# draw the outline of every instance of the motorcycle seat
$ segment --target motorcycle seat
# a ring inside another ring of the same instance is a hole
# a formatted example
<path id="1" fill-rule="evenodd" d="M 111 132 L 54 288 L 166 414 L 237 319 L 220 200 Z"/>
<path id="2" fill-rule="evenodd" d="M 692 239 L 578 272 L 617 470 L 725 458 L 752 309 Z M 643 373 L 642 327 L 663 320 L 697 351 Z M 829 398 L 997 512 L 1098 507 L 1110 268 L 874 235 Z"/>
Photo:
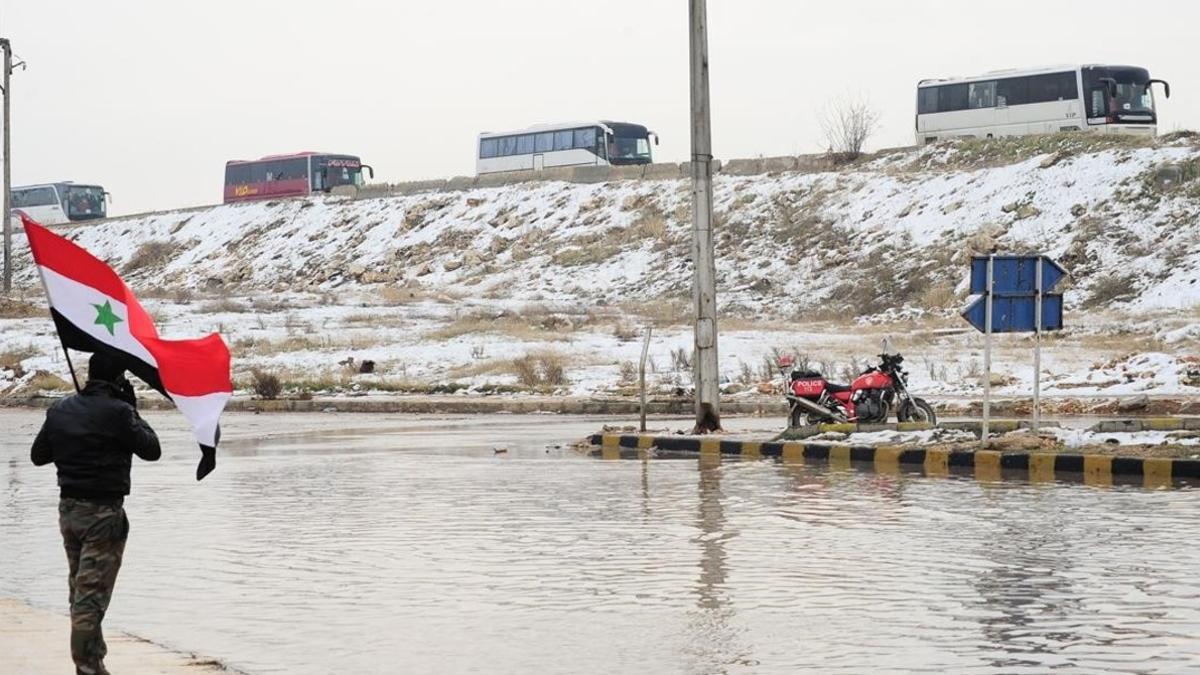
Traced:
<path id="1" fill-rule="evenodd" d="M 848 385 L 843 385 L 830 382 L 827 382 L 826 386 L 827 390 L 831 393 L 842 393 L 851 391 L 852 387 Z"/>

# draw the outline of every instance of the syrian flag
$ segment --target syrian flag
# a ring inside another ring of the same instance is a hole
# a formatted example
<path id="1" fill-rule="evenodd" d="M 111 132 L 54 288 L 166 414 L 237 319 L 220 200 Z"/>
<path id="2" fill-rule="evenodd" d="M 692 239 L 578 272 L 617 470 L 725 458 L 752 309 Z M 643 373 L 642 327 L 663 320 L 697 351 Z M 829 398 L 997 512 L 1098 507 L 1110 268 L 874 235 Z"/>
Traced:
<path id="1" fill-rule="evenodd" d="M 219 334 L 191 340 L 166 340 L 160 338 L 152 321 L 132 292 L 112 269 L 81 247 L 22 215 L 22 222 L 51 307 L 52 316 L 64 347 L 84 352 L 103 352 L 122 363 L 126 369 L 171 400 L 188 420 L 202 451 L 202 458 L 197 470 L 198 481 L 215 468 L 215 449 L 220 438 L 219 418 L 232 393 L 230 352 Z"/>

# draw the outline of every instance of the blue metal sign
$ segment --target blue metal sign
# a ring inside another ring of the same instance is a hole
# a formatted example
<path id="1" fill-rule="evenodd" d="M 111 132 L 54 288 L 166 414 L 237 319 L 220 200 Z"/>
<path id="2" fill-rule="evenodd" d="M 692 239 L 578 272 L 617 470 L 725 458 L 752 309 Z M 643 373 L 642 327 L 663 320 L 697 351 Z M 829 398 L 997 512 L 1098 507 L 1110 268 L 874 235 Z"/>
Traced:
<path id="1" fill-rule="evenodd" d="M 1036 328 L 1036 298 L 1033 294 L 1026 296 L 994 296 L 993 301 L 992 333 L 1002 333 L 1034 332 Z M 1042 331 L 1062 330 L 1063 326 L 1063 300 L 1061 294 L 1044 294 L 1042 298 Z M 973 326 L 983 333 L 986 328 L 986 296 L 979 296 L 961 315 Z"/>
<path id="2" fill-rule="evenodd" d="M 1033 332 L 1037 331 L 1036 310 L 1038 296 L 1037 277 L 1039 266 L 1042 274 L 1042 331 L 1061 330 L 1063 326 L 1063 308 L 1062 295 L 1049 293 L 1067 274 L 1058 264 L 1044 256 L 973 256 L 970 277 L 970 293 L 978 297 L 961 315 L 981 332 L 986 332 L 986 313 L 989 294 L 987 286 L 988 262 L 992 261 L 992 286 L 991 290 L 992 312 L 992 333 Z"/>
<path id="3" fill-rule="evenodd" d="M 1036 274 L 1038 265 L 1042 266 L 1042 293 L 1048 293 L 1066 276 L 1065 270 L 1052 260 L 1044 256 L 993 256 L 993 291 L 997 296 L 1006 295 L 1036 294 Z M 972 258 L 970 293 L 974 295 L 986 293 L 986 287 L 988 256 L 977 256 Z"/>

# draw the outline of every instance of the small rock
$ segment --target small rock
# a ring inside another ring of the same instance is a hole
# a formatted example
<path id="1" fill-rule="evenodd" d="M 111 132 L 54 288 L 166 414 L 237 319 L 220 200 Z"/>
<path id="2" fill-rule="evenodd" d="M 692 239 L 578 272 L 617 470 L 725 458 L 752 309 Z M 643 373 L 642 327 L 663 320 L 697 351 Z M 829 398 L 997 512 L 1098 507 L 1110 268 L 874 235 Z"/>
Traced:
<path id="1" fill-rule="evenodd" d="M 461 268 L 464 264 L 461 259 L 453 259 L 443 263 L 443 269 L 447 272 L 452 272 L 457 270 Z"/>
<path id="2" fill-rule="evenodd" d="M 1180 415 L 1196 415 L 1200 414 L 1200 401 L 1192 400 L 1182 405 L 1176 413 Z"/>
<path id="3" fill-rule="evenodd" d="M 1087 211 L 1087 207 L 1082 204 L 1075 204 L 1071 209 L 1071 213 L 1075 218 L 1082 217 Z"/>
<path id="4" fill-rule="evenodd" d="M 1026 204 L 1019 207 L 1016 211 L 1016 220 L 1022 220 L 1039 216 L 1042 212 L 1037 208 L 1030 204 Z"/>
<path id="5" fill-rule="evenodd" d="M 1156 185 L 1160 190 L 1169 188 L 1182 182 L 1184 178 L 1184 171 L 1183 167 L 1177 164 L 1165 164 L 1158 167 L 1154 170 L 1153 179 Z"/>
<path id="6" fill-rule="evenodd" d="M 1017 211 L 1021 207 L 1021 203 L 1016 202 L 1004 205 L 1001 209 L 1003 213 L 1011 213 Z"/>
<path id="7" fill-rule="evenodd" d="M 1040 163 L 1039 168 L 1046 169 L 1054 166 L 1065 158 L 1065 153 L 1058 151 L 1048 156 Z"/>
<path id="8" fill-rule="evenodd" d="M 1119 412 L 1130 412 L 1142 410 L 1148 407 L 1150 403 L 1150 398 L 1144 394 L 1121 400 L 1118 404 L 1117 408 Z"/>

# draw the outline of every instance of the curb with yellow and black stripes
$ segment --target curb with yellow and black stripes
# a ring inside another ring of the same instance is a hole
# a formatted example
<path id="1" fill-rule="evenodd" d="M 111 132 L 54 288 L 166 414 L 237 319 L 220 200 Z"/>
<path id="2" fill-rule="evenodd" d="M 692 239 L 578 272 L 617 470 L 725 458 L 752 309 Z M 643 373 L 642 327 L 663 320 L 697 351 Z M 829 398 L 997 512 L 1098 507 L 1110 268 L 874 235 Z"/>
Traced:
<path id="1" fill-rule="evenodd" d="M 786 462 L 827 463 L 835 467 L 849 468 L 856 465 L 882 472 L 895 473 L 902 471 L 920 472 L 932 476 L 971 475 L 980 480 L 991 481 L 1025 479 L 1037 482 L 1060 480 L 1098 485 L 1139 484 L 1149 487 L 1165 487 L 1181 484 L 1200 484 L 1200 460 L 1177 458 L 1146 458 L 1064 453 L 1017 453 L 980 450 L 970 451 L 887 446 L 849 445 L 796 442 L 761 442 L 704 437 L 598 434 L 589 438 L 592 444 L 599 447 L 601 456 L 608 459 L 636 456 L 653 448 L 660 451 L 761 458 L 779 458 Z"/>

